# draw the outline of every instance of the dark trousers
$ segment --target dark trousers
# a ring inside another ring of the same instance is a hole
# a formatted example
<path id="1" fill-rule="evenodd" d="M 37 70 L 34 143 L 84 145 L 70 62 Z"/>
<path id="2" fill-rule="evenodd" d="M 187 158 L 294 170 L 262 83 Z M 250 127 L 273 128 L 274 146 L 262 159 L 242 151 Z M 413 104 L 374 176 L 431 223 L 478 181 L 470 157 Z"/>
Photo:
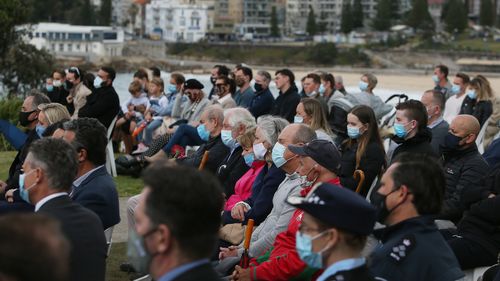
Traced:
<path id="1" fill-rule="evenodd" d="M 492 251 L 485 248 L 481 245 L 472 239 L 458 235 L 453 234 L 453 232 L 447 231 L 441 231 L 454 253 L 460 265 L 462 270 L 472 269 L 478 267 L 494 265 L 497 261 L 497 255 Z"/>

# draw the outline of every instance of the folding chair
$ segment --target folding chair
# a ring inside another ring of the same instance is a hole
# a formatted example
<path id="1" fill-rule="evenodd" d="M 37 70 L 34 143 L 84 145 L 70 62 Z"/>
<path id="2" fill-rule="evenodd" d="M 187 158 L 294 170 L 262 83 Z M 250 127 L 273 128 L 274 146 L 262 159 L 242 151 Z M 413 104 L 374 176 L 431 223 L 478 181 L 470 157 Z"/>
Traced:
<path id="1" fill-rule="evenodd" d="M 106 148 L 106 168 L 109 174 L 116 178 L 117 175 L 115 161 L 113 147 L 112 143 L 112 139 L 111 137 L 117 120 L 117 116 L 115 116 L 107 130 L 107 134 L 108 142 Z"/>
<path id="2" fill-rule="evenodd" d="M 104 234 L 106 239 L 107 249 L 107 256 L 109 256 L 111 250 L 112 242 L 112 236 L 114 228 L 114 226 L 112 226 L 108 228 L 104 231 Z"/>
<path id="3" fill-rule="evenodd" d="M 491 117 L 489 117 L 483 125 L 476 139 L 476 144 L 478 148 L 479 153 L 482 154 L 483 154 L 485 149 L 484 146 L 484 138 L 486 130 L 488 126 L 488 124 L 491 119 Z"/>

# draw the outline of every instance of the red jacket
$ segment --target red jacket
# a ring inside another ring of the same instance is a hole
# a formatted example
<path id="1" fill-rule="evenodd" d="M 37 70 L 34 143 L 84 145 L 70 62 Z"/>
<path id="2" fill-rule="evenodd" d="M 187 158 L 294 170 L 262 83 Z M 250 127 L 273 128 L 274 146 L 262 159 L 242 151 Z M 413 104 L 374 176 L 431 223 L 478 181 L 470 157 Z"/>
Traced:
<path id="1" fill-rule="evenodd" d="M 298 230 L 302 220 L 303 212 L 302 210 L 297 209 L 292 216 L 287 230 L 277 235 L 273 247 L 274 247 L 270 255 L 268 260 L 260 264 L 253 258 L 250 262 L 250 267 L 253 272 L 251 276 L 252 281 L 255 280 L 271 280 L 275 281 L 282 280 L 289 280 L 300 275 L 305 270 L 307 266 L 299 257 L 296 251 L 296 233 Z M 327 182 L 333 184 L 340 186 L 340 181 L 339 177 Z M 301 195 L 304 196 L 311 190 L 311 187 L 307 187 L 301 191 Z"/>

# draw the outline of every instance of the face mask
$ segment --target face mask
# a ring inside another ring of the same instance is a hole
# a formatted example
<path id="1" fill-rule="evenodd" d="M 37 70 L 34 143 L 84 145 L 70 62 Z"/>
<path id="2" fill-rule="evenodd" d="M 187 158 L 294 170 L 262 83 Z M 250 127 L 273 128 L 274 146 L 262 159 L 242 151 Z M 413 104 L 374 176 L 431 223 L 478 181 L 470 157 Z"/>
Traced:
<path id="1" fill-rule="evenodd" d="M 347 132 L 348 136 L 352 139 L 357 139 L 361 135 L 360 133 L 360 129 L 357 127 L 355 127 L 347 126 Z"/>
<path id="2" fill-rule="evenodd" d="M 265 156 L 267 152 L 267 149 L 265 148 L 263 143 L 253 144 L 253 150 L 255 158 L 255 159 L 260 160 L 264 160 Z"/>
<path id="3" fill-rule="evenodd" d="M 314 91 L 308 94 L 306 92 L 306 96 L 312 98 L 310 97 L 314 97 L 317 93 L 318 92 Z"/>
<path id="4" fill-rule="evenodd" d="M 46 88 L 47 92 L 52 92 L 54 90 L 54 86 L 52 85 L 46 85 Z"/>
<path id="5" fill-rule="evenodd" d="M 298 230 L 296 233 L 296 249 L 298 254 L 302 261 L 303 261 L 309 266 L 316 269 L 320 269 L 323 268 L 323 260 L 322 256 L 323 250 L 317 253 L 313 252 L 312 247 L 312 241 L 322 236 L 326 231 L 319 234 L 313 237 L 306 234 L 301 234 Z"/>
<path id="6" fill-rule="evenodd" d="M 359 81 L 359 84 L 358 85 L 360 90 L 362 91 L 366 91 L 368 88 L 368 83 L 367 83 L 363 81 Z"/>
<path id="7" fill-rule="evenodd" d="M 176 85 L 172 84 L 169 84 L 167 87 L 167 92 L 170 93 L 175 93 L 177 92 L 177 88 Z"/>
<path id="8" fill-rule="evenodd" d="M 29 172 L 28 173 L 19 175 L 19 193 L 21 198 L 26 202 L 31 204 L 29 197 L 29 190 L 35 186 L 37 184 L 35 183 L 26 189 L 24 186 L 24 184 L 26 175 L 30 174 L 33 170 Z"/>
<path id="9" fill-rule="evenodd" d="M 436 83 L 440 83 L 438 82 L 440 81 L 438 76 L 437 75 L 433 75 L 432 77 L 432 81 L 433 79 L 434 83 L 438 84 Z"/>
<path id="10" fill-rule="evenodd" d="M 197 132 L 200 137 L 203 141 L 208 141 L 209 139 L 210 134 L 209 131 L 207 131 L 205 124 L 200 124 L 197 128 Z"/>
<path id="11" fill-rule="evenodd" d="M 283 166 L 288 160 L 284 158 L 284 153 L 286 149 L 286 147 L 281 144 L 278 141 L 274 146 L 272 152 L 272 159 L 275 165 L 279 168 Z"/>
<path id="12" fill-rule="evenodd" d="M 36 111 L 32 111 L 26 112 L 20 111 L 18 116 L 20 125 L 24 127 L 28 126 L 31 122 L 35 121 L 37 119 L 31 120 L 29 120 L 29 115 L 30 115 Z"/>
<path id="13" fill-rule="evenodd" d="M 262 85 L 258 83 L 255 83 L 254 86 L 255 91 L 258 92 L 262 92 L 260 91 L 264 90 Z"/>
<path id="14" fill-rule="evenodd" d="M 325 92 L 325 90 L 326 90 L 324 85 L 322 84 L 320 84 L 319 91 L 319 92 L 322 96 Z"/>
<path id="15" fill-rule="evenodd" d="M 94 88 L 98 89 L 102 87 L 103 80 L 98 76 L 96 76 L 93 83 L 94 84 Z"/>
<path id="16" fill-rule="evenodd" d="M 462 139 L 462 138 L 453 134 L 449 132 L 448 132 L 444 140 L 444 147 L 448 150 L 455 150 L 460 148 L 460 146 L 459 144 Z"/>
<path id="17" fill-rule="evenodd" d="M 383 224 L 385 224 L 385 222 L 387 218 L 402 202 L 395 206 L 390 210 L 387 209 L 386 202 L 386 198 L 391 194 L 399 190 L 395 189 L 390 192 L 386 195 L 381 194 L 377 192 L 376 192 L 372 195 L 371 202 L 376 208 L 377 210 L 377 221 Z"/>
<path id="18" fill-rule="evenodd" d="M 232 138 L 232 131 L 230 130 L 222 130 L 221 133 L 221 137 L 222 141 L 227 147 L 232 148 L 236 145 L 236 140 Z"/>
<path id="19" fill-rule="evenodd" d="M 62 85 L 62 84 L 61 80 L 53 80 L 53 86 L 56 87 L 61 87 Z"/>
<path id="20" fill-rule="evenodd" d="M 39 137 L 42 138 L 43 133 L 45 132 L 46 128 L 39 124 L 37 124 L 35 130 L 36 128 L 36 131 Z"/>
<path id="21" fill-rule="evenodd" d="M 477 97 L 476 91 L 474 90 L 468 90 L 467 92 L 467 96 L 471 99 L 476 99 Z"/>
<path id="22" fill-rule="evenodd" d="M 451 87 L 451 92 L 452 94 L 456 94 L 460 93 L 460 89 L 461 90 L 459 85 L 453 84 L 452 89 Z"/>
<path id="23" fill-rule="evenodd" d="M 213 86 L 216 82 L 217 78 L 215 77 L 210 77 L 210 81 L 212 85 L 213 83 Z"/>
<path id="24" fill-rule="evenodd" d="M 408 132 L 405 127 L 408 123 L 407 124 L 395 123 L 394 124 L 394 129 L 396 136 L 403 139 L 407 136 Z"/>
<path id="25" fill-rule="evenodd" d="M 249 154 L 244 155 L 244 160 L 247 166 L 251 167 L 254 161 L 254 155 L 253 153 L 249 153 Z"/>
<path id="26" fill-rule="evenodd" d="M 134 227 L 129 230 L 130 237 L 128 241 L 127 250 L 127 254 L 128 260 L 137 272 L 145 274 L 149 272 L 151 261 L 154 255 L 151 255 L 148 251 L 145 245 L 144 239 L 155 231 L 154 229 L 143 236 L 140 236 L 136 231 Z"/>
<path id="27" fill-rule="evenodd" d="M 64 88 L 65 90 L 69 90 L 73 88 L 74 84 L 73 86 L 73 83 L 67 80 L 66 80 L 64 84 Z"/>
<path id="28" fill-rule="evenodd" d="M 319 175 L 315 177 L 312 181 L 308 181 L 307 178 L 308 176 L 313 170 L 317 165 L 316 163 L 304 176 L 301 176 L 301 181 L 300 186 L 303 188 L 311 186 L 314 184 L 319 176 Z"/>
<path id="29" fill-rule="evenodd" d="M 303 117 L 299 116 L 295 116 L 294 119 L 294 123 L 303 123 Z"/>

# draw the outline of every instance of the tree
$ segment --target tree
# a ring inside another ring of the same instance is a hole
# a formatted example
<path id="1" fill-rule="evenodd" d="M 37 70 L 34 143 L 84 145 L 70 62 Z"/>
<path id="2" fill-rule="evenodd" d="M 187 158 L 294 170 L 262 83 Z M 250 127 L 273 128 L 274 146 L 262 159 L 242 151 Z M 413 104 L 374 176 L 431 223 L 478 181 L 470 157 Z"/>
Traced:
<path id="1" fill-rule="evenodd" d="M 325 12 L 321 12 L 320 20 L 318 24 L 318 31 L 320 34 L 324 34 L 327 30 L 327 16 Z"/>
<path id="2" fill-rule="evenodd" d="M 364 14 L 363 13 L 363 8 L 361 4 L 361 0 L 354 0 L 354 2 L 352 8 L 352 24 L 354 29 L 357 28 L 361 28 L 364 26 L 363 23 Z"/>
<path id="3" fill-rule="evenodd" d="M 457 32 L 460 33 L 464 31 L 467 26 L 467 12 L 463 4 L 460 0 L 449 0 L 448 4 L 445 18 L 446 30 L 451 33 Z"/>
<path id="4" fill-rule="evenodd" d="M 277 11 L 275 6 L 273 6 L 271 11 L 270 28 L 270 33 L 271 37 L 280 37 L 280 31 L 278 26 L 278 22 Z"/>
<path id="5" fill-rule="evenodd" d="M 480 5 L 480 9 L 479 22 L 481 26 L 493 26 L 494 22 L 494 10 L 492 0 L 481 0 Z"/>
<path id="6" fill-rule="evenodd" d="M 127 12 L 130 18 L 130 22 L 134 31 L 136 23 L 136 18 L 139 12 L 139 7 L 135 4 L 131 4 L 128 9 Z"/>
<path id="7" fill-rule="evenodd" d="M 100 15 L 100 20 L 99 24 L 101 25 L 108 26 L 110 25 L 111 17 L 112 17 L 111 12 L 112 8 L 111 4 L 111 0 L 101 0 Z"/>
<path id="8" fill-rule="evenodd" d="M 306 31 L 310 37 L 316 35 L 317 31 L 317 26 L 315 17 L 316 17 L 313 9 L 311 5 L 309 5 L 309 12 L 307 20 L 306 29 Z"/>
<path id="9" fill-rule="evenodd" d="M 410 12 L 406 23 L 417 31 L 424 31 L 429 32 L 434 30 L 434 23 L 428 9 L 428 5 L 427 0 L 414 0 L 413 3 L 412 8 Z"/>
<path id="10" fill-rule="evenodd" d="M 380 0 L 377 6 L 377 13 L 375 18 L 373 21 L 373 27 L 375 30 L 382 31 L 386 31 L 390 29 L 391 25 L 391 17 L 392 13 L 391 0 Z"/>
<path id="11" fill-rule="evenodd" d="M 341 24 L 341 29 L 342 33 L 346 34 L 350 33 L 353 29 L 353 18 L 350 3 L 344 1 L 342 9 Z"/>
<path id="12" fill-rule="evenodd" d="M 95 25 L 96 23 L 95 13 L 94 8 L 90 1 L 91 0 L 83 0 L 82 6 L 80 11 L 76 12 L 75 19 L 77 20 L 76 24 L 85 25 Z"/>
<path id="13" fill-rule="evenodd" d="M 391 18 L 394 20 L 399 20 L 400 18 L 400 12 L 399 5 L 400 7 L 399 1 L 401 0 L 392 0 L 391 3 L 391 9 L 392 13 L 391 14 Z"/>

